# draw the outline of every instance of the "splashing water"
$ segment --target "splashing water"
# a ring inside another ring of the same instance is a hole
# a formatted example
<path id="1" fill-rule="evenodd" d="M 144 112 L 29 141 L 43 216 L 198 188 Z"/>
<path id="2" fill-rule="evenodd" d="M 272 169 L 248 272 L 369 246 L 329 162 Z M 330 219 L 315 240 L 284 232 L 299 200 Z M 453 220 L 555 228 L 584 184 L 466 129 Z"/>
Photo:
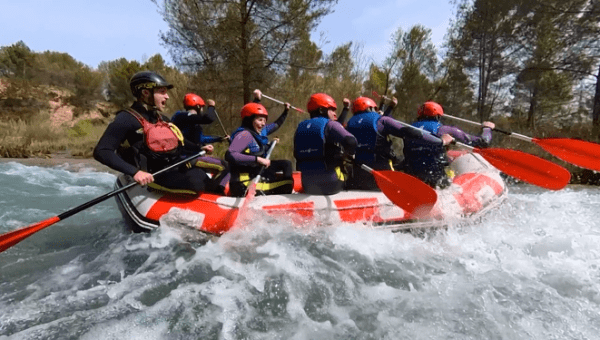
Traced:
<path id="1" fill-rule="evenodd" d="M 558 192 L 543 191 L 529 186 L 511 187 L 507 202 L 479 221 L 422 235 L 381 231 L 358 224 L 345 224 L 324 228 L 296 228 L 283 221 L 261 220 L 204 244 L 185 241 L 173 221 L 165 220 L 161 229 L 149 234 L 133 234 L 128 231 L 113 200 L 101 203 L 34 235 L 0 255 L 0 339 L 412 339 L 595 339 L 600 330 L 600 253 L 597 246 L 600 242 L 600 189 L 593 187 L 571 187 Z M 55 168 L 26 167 L 15 163 L 0 164 L 0 182 L 5 192 L 0 198 L 0 233 L 53 216 L 113 189 L 114 175 L 94 172 L 74 173 Z"/>

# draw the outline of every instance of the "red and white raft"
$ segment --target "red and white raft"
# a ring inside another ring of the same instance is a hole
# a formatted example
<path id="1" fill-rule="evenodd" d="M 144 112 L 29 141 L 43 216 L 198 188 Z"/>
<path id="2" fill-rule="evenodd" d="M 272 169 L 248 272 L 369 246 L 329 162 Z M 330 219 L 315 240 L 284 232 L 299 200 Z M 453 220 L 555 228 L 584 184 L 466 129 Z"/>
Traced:
<path id="1" fill-rule="evenodd" d="M 324 196 L 295 193 L 284 195 L 257 196 L 249 203 L 247 208 L 253 217 L 262 216 L 286 219 L 300 226 L 325 225 L 333 225 L 345 222 L 351 223 L 362 222 L 370 227 L 398 231 L 407 229 L 441 227 L 453 223 L 465 222 L 478 217 L 501 203 L 507 195 L 506 186 L 498 171 L 476 153 L 456 154 L 450 168 L 455 174 L 452 186 L 438 191 L 438 201 L 427 217 L 416 219 L 394 204 L 381 192 L 365 191 L 345 191 L 335 195 Z M 202 232 L 214 235 L 221 235 L 236 225 L 244 199 L 203 193 L 195 197 L 184 197 L 149 190 L 145 187 L 135 186 L 117 196 L 118 205 L 124 216 L 137 231 L 152 230 L 160 225 L 159 220 L 164 216 L 185 216 L 183 223 L 190 227 Z M 129 176 L 120 175 L 114 187 L 119 188 L 133 181 Z"/>

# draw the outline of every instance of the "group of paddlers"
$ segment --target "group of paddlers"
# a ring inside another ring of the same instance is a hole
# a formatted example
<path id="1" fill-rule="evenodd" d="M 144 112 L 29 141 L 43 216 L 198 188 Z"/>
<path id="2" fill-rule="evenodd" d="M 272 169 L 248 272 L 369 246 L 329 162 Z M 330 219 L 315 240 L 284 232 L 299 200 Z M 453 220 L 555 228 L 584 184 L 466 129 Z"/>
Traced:
<path id="1" fill-rule="evenodd" d="M 284 103 L 284 111 L 274 122 L 267 124 L 268 112 L 261 103 L 262 95 L 260 90 L 254 90 L 254 101 L 241 107 L 241 125 L 229 135 L 225 131 L 224 136 L 209 136 L 204 134 L 202 126 L 213 123 L 218 117 L 213 100 L 204 101 L 199 95 L 192 93 L 185 95 L 183 102 L 185 110 L 176 112 L 170 120 L 164 113 L 169 96 L 167 91 L 174 87 L 156 72 L 142 71 L 133 75 L 130 81 L 130 88 L 136 100 L 130 107 L 119 111 L 102 136 L 94 151 L 94 159 L 116 170 L 131 176 L 137 183 L 159 190 L 187 194 L 203 192 L 234 196 L 244 196 L 251 180 L 260 174 L 261 180 L 255 188 L 264 194 L 290 194 L 294 187 L 292 163 L 288 160 L 272 160 L 267 157 L 270 142 L 269 137 L 283 125 L 291 107 L 289 103 Z M 428 100 L 418 109 L 416 122 L 410 125 L 402 123 L 390 116 L 397 102 L 395 98 L 382 101 L 380 107 L 369 97 L 359 97 L 354 100 L 344 99 L 342 112 L 337 116 L 337 105 L 332 97 L 324 93 L 315 93 L 309 99 L 307 108 L 310 118 L 299 123 L 294 136 L 294 155 L 297 171 L 301 172 L 302 192 L 316 195 L 331 195 L 347 189 L 364 190 L 379 190 L 372 175 L 359 166 L 364 164 L 373 169 L 403 171 L 418 178 L 433 187 L 444 187 L 449 185 L 451 178 L 447 171 L 448 161 L 445 146 L 456 140 L 472 146 L 485 147 L 491 140 L 493 123 L 484 121 L 481 136 L 468 134 L 456 127 L 444 125 L 440 122 L 443 112 L 442 105 Z M 153 173 L 177 161 L 202 151 L 206 152 L 193 161 L 154 178 Z M 223 160 L 209 155 L 213 152 L 212 143 L 229 141 L 229 147 Z M 394 153 L 391 136 L 403 139 L 403 157 Z M 351 109 L 353 116 L 345 122 Z"/>

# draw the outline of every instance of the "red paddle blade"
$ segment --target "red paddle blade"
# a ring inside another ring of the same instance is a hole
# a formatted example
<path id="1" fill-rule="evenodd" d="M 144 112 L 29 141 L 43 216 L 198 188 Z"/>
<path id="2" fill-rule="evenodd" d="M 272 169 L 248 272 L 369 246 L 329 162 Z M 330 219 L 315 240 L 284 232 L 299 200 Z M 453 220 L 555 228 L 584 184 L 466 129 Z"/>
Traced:
<path id="1" fill-rule="evenodd" d="M 390 170 L 373 170 L 372 173 L 378 186 L 389 200 L 407 212 L 417 217 L 425 217 L 434 206 L 437 200 L 437 192 L 432 188 L 420 180 L 407 174 Z"/>
<path id="2" fill-rule="evenodd" d="M 544 150 L 565 161 L 583 168 L 600 171 L 600 144 L 581 140 L 566 138 L 548 138 L 540 139 L 534 138 L 532 141 L 542 147 Z"/>
<path id="3" fill-rule="evenodd" d="M 563 167 L 539 157 L 516 150 L 493 148 L 481 149 L 475 148 L 474 152 L 481 154 L 486 160 L 499 170 L 513 177 L 534 185 L 553 190 L 559 190 L 565 187 L 570 181 L 570 172 Z"/>
<path id="4" fill-rule="evenodd" d="M 32 234 L 53 224 L 60 221 L 60 217 L 56 216 L 46 220 L 33 224 L 29 226 L 25 227 L 0 235 L 0 253 L 12 246 L 18 243 Z"/>

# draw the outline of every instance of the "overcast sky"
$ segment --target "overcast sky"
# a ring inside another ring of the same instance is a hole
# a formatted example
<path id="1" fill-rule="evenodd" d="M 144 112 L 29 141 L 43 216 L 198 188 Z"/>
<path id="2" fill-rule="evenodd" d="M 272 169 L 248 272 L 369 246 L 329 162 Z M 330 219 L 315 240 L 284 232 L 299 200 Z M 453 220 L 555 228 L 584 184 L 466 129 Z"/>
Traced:
<path id="1" fill-rule="evenodd" d="M 167 26 L 158 13 L 156 5 L 149 0 L 111 0 L 93 1 L 71 0 L 0 0 L 0 46 L 11 45 L 22 39 L 28 47 L 37 52 L 48 50 L 68 53 L 77 60 L 96 68 L 101 61 L 108 61 L 123 57 L 127 59 L 142 61 L 158 52 L 170 63 L 171 58 L 161 43 L 158 32 L 167 30 Z M 366 57 L 377 62 L 383 60 L 389 51 L 389 43 L 392 33 L 400 27 L 405 30 L 416 24 L 420 24 L 432 30 L 432 40 L 437 46 L 441 45 L 454 11 L 448 0 L 339 0 L 334 13 L 324 18 L 312 36 L 317 43 L 322 43 L 321 32 L 328 42 L 321 46 L 326 53 L 347 42 L 353 41 L 362 45 Z"/>

